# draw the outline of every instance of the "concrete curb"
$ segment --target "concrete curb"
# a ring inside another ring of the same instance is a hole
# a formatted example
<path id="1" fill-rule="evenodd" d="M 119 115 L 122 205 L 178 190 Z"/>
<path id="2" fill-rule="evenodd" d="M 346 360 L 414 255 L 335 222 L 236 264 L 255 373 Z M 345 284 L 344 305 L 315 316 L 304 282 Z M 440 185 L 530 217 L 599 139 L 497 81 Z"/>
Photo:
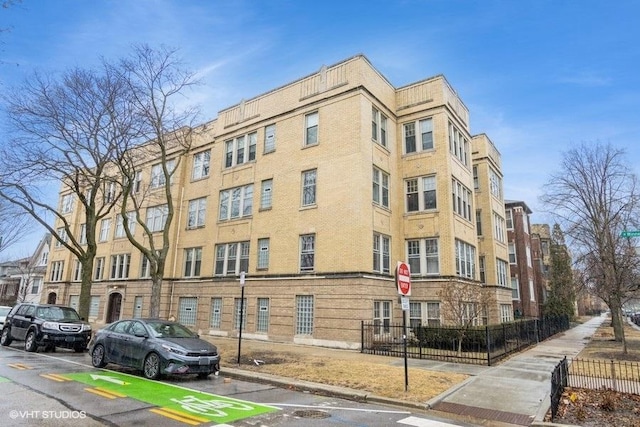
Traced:
<path id="1" fill-rule="evenodd" d="M 427 409 L 432 409 L 436 405 L 457 391 L 461 388 L 465 387 L 467 384 L 475 379 L 475 376 L 470 376 L 470 377 L 455 385 L 439 395 L 433 398 L 426 402 Z"/>

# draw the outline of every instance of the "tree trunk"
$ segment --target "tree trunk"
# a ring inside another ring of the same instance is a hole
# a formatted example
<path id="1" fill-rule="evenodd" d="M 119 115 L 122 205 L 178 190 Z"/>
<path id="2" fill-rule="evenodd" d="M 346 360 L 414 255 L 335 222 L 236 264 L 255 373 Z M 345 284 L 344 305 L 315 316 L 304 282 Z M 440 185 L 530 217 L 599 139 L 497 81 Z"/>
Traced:
<path id="1" fill-rule="evenodd" d="M 162 275 L 154 275 L 152 278 L 151 296 L 150 309 L 149 313 L 151 318 L 160 318 L 160 308 L 161 296 L 163 277 Z"/>

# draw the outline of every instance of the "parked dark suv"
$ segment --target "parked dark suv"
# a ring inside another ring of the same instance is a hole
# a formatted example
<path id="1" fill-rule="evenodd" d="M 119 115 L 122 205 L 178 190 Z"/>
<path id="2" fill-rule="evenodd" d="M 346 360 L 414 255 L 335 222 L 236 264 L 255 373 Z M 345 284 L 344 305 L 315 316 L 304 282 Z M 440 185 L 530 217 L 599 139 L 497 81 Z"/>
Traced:
<path id="1" fill-rule="evenodd" d="M 52 350 L 56 347 L 62 347 L 72 349 L 78 352 L 84 352 L 91 338 L 91 328 L 90 324 L 81 319 L 77 312 L 73 308 L 59 305 L 28 303 L 20 303 L 13 307 L 7 316 L 0 337 L 0 345 L 9 346 L 13 340 L 24 341 L 24 347 L 27 352 L 36 352 L 38 347 L 43 346 L 47 350 Z"/>

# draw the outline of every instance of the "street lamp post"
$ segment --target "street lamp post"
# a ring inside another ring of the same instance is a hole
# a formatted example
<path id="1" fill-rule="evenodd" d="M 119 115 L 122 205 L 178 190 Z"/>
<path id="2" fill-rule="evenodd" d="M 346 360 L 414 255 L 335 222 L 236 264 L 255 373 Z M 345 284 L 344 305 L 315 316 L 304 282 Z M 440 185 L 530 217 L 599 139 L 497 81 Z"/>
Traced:
<path id="1" fill-rule="evenodd" d="M 240 306 L 239 333 L 238 346 L 237 365 L 240 365 L 241 349 L 242 333 L 243 317 L 244 305 L 245 277 L 245 273 L 243 270 L 240 274 L 241 297 Z"/>

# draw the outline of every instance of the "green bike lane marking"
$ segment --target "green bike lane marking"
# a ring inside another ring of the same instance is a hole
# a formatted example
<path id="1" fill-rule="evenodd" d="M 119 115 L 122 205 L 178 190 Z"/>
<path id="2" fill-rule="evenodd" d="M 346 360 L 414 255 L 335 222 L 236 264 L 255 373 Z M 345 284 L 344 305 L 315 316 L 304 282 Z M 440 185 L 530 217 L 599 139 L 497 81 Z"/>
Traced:
<path id="1" fill-rule="evenodd" d="M 209 421 L 220 423 L 226 423 L 278 410 L 278 408 L 190 389 L 174 385 L 145 379 L 115 372 L 99 371 L 92 372 L 72 373 L 61 374 L 66 378 L 94 387 L 113 392 L 171 411 L 178 411 L 178 413 L 196 415 Z"/>
<path id="2" fill-rule="evenodd" d="M 0 383 L 9 382 L 11 381 L 9 379 L 4 377 L 0 377 Z"/>

